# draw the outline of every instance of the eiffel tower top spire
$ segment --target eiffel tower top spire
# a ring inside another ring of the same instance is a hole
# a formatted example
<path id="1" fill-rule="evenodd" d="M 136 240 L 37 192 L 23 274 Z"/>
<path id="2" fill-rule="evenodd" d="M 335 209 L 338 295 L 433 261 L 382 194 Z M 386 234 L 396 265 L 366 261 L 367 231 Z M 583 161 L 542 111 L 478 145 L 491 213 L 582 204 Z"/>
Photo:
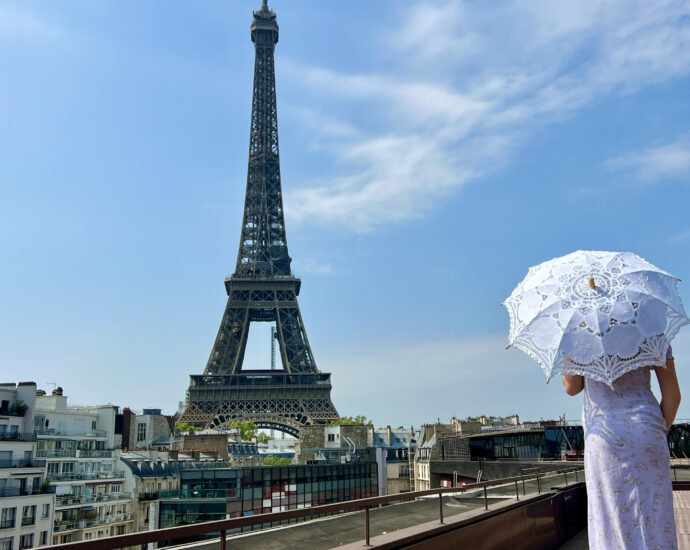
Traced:
<path id="1" fill-rule="evenodd" d="M 251 27 L 251 38 L 255 46 L 255 61 L 247 183 L 240 244 L 234 277 L 239 278 L 291 277 L 291 259 L 288 253 L 283 207 L 280 173 L 274 57 L 274 49 L 278 39 L 278 26 L 275 14 L 264 0 L 261 10 L 253 12 L 254 17 Z"/>

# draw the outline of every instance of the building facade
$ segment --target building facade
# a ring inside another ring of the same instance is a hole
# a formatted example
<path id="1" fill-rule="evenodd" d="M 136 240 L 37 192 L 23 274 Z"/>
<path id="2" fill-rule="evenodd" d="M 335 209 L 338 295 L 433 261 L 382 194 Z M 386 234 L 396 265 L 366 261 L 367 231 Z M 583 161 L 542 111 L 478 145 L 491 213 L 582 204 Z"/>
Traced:
<path id="1" fill-rule="evenodd" d="M 17 384 L 0 384 L 0 550 L 21 550 L 52 544 L 52 519 L 55 502 L 55 496 L 45 479 L 45 459 L 36 458 L 36 436 L 32 433 L 35 403 L 36 385 L 32 382 L 21 382 Z"/>
<path id="2" fill-rule="evenodd" d="M 89 407 L 68 405 L 67 398 L 61 388 L 56 388 L 50 396 L 39 390 L 36 397 L 36 411 L 34 417 L 34 432 L 37 437 L 37 456 L 46 460 L 46 475 L 56 494 L 53 536 L 53 544 L 95 539 L 132 532 L 134 528 L 131 495 L 124 489 L 124 474 L 119 465 L 120 450 L 115 448 L 115 419 L 118 408 L 111 405 Z"/>

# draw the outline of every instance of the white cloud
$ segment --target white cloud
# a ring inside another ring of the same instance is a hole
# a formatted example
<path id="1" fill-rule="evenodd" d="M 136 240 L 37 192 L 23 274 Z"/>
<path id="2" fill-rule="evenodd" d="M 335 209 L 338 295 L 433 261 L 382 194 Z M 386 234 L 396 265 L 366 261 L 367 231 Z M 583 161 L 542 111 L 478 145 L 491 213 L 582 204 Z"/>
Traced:
<path id="1" fill-rule="evenodd" d="M 686 230 L 680 232 L 673 235 L 669 238 L 669 242 L 673 243 L 685 241 L 689 239 L 690 239 L 690 230 Z"/>
<path id="2" fill-rule="evenodd" d="M 553 123 L 612 93 L 631 93 L 645 86 L 690 73 L 690 3 L 607 0 L 587 3 L 571 1 L 556 4 L 543 0 L 526 3 L 509 0 L 500 4 L 441 2 L 411 5 L 399 27 L 386 33 L 389 58 L 402 60 L 372 74 L 351 74 L 290 63 L 285 74 L 299 83 L 313 118 L 329 121 L 313 139 L 336 160 L 336 171 L 286 196 L 286 212 L 291 218 L 325 226 L 342 226 L 357 232 L 369 232 L 377 226 L 425 216 L 440 201 L 466 183 L 498 168 L 510 158 L 510 153 L 541 125 Z M 659 150 L 647 162 L 674 172 L 686 165 L 682 150 Z M 331 131 L 334 124 L 349 129 L 341 133 Z M 333 113 L 343 113 L 340 121 L 333 120 Z"/>
<path id="3" fill-rule="evenodd" d="M 671 177 L 690 176 L 690 138 L 684 137 L 675 142 L 664 145 L 630 153 L 607 161 L 609 169 L 635 178 L 640 181 L 648 183 L 657 182 L 662 179 Z"/>
<path id="4" fill-rule="evenodd" d="M 327 275 L 331 273 L 332 269 L 332 264 L 320 262 L 312 259 L 305 259 L 296 263 L 295 267 L 298 272 L 302 270 L 306 272 L 318 275 Z"/>

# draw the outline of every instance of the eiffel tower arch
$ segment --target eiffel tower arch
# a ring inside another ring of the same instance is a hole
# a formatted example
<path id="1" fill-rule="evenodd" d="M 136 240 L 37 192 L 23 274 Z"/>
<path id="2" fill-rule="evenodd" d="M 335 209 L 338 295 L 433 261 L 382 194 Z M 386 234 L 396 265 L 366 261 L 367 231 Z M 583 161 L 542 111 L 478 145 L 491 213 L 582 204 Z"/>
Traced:
<path id="1" fill-rule="evenodd" d="M 275 14 L 264 0 L 261 10 L 252 13 L 251 38 L 255 47 L 255 60 L 247 183 L 240 241 L 235 271 L 225 282 L 228 302 L 206 367 L 202 375 L 191 375 L 186 405 L 180 420 L 198 426 L 219 427 L 236 420 L 252 420 L 258 427 L 278 429 L 296 436 L 301 426 L 327 423 L 339 417 L 330 397 L 331 387 L 330 374 L 319 372 L 311 350 L 298 303 L 301 281 L 292 274 L 285 229 L 280 172 L 274 58 L 274 51 L 279 32 Z M 282 369 L 249 371 L 242 368 L 250 325 L 254 322 L 274 322 Z"/>

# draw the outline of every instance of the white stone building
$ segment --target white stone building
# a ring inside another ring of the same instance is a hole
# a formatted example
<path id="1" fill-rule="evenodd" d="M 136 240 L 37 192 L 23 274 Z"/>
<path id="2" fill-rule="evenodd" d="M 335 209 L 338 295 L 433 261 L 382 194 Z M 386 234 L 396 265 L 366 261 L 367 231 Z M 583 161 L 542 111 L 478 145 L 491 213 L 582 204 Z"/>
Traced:
<path id="1" fill-rule="evenodd" d="M 45 460 L 36 458 L 36 436 L 32 433 L 34 413 L 36 386 L 34 382 L 21 382 L 17 384 L 0 384 L 0 550 L 20 550 L 38 547 L 52 543 L 52 520 L 55 501 L 55 496 L 45 481 Z"/>
<path id="2" fill-rule="evenodd" d="M 132 496 L 124 490 L 124 474 L 119 462 L 120 450 L 115 448 L 115 422 L 117 407 L 110 405 L 88 407 L 68 405 L 62 388 L 57 388 L 50 396 L 39 390 L 36 400 L 34 427 L 38 442 L 37 456 L 46 459 L 47 476 L 56 493 L 53 544 L 87 540 L 134 532 Z"/>

